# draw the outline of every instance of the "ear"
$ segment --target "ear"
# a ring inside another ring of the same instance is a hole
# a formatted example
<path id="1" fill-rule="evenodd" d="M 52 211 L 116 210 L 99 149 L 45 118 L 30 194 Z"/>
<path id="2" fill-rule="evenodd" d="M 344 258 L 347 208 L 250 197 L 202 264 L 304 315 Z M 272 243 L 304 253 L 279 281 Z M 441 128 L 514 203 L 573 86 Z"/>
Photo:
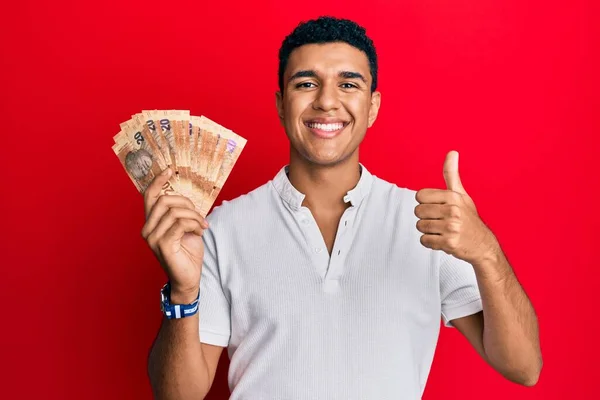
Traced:
<path id="1" fill-rule="evenodd" d="M 276 102 L 277 112 L 282 126 L 284 123 L 284 119 L 283 100 L 282 95 L 280 91 L 275 92 L 276 98 Z"/>
<path id="2" fill-rule="evenodd" d="M 374 123 L 377 117 L 381 102 L 381 93 L 378 91 L 376 91 L 372 93 L 371 98 L 371 102 L 369 110 L 368 123 L 368 128 L 370 128 Z"/>

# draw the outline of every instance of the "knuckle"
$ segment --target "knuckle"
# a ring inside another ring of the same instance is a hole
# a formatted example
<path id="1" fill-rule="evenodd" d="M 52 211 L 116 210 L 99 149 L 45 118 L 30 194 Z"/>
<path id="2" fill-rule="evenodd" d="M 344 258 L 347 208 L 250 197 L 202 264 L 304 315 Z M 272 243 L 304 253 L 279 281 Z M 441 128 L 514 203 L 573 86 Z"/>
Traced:
<path id="1" fill-rule="evenodd" d="M 454 204 L 451 204 L 449 207 L 449 213 L 450 217 L 455 218 L 460 218 L 461 214 L 461 210 L 459 206 Z"/>
<path id="2" fill-rule="evenodd" d="M 451 192 L 452 197 L 451 198 L 453 202 L 453 203 L 458 204 L 460 202 L 461 196 L 458 192 L 453 192 L 455 191 Z"/>
<path id="3" fill-rule="evenodd" d="M 447 242 L 447 246 L 452 250 L 456 250 L 458 246 L 458 240 L 455 238 L 449 238 Z"/>
<path id="4" fill-rule="evenodd" d="M 177 218 L 176 212 L 173 208 L 169 208 L 165 213 L 165 218 L 170 219 L 168 220 L 173 220 Z"/>
<path id="5" fill-rule="evenodd" d="M 172 226 L 175 230 L 176 230 L 180 229 L 184 227 L 184 221 L 180 219 L 176 219 Z"/>
<path id="6" fill-rule="evenodd" d="M 457 228 L 455 223 L 452 221 L 451 221 L 447 223 L 446 228 L 448 232 L 455 233 L 457 232 Z"/>
<path id="7" fill-rule="evenodd" d="M 156 249 L 162 252 L 168 243 L 168 238 L 167 238 L 164 236 L 162 236 L 162 237 L 156 240 L 155 245 Z"/>
<path id="8" fill-rule="evenodd" d="M 146 240 L 149 246 L 153 249 L 155 249 L 158 243 L 157 238 L 155 233 L 148 235 L 148 236 Z"/>
<path id="9" fill-rule="evenodd" d="M 157 205 L 164 206 L 167 201 L 167 196 L 165 195 L 160 195 L 157 200 L 156 203 Z"/>

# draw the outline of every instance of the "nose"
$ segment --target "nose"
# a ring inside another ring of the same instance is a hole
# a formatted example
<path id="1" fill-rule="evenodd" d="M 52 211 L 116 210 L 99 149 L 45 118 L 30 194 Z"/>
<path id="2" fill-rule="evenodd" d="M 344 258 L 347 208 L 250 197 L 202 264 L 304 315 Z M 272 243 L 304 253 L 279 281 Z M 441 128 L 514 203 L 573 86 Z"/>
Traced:
<path id="1" fill-rule="evenodd" d="M 321 110 L 325 112 L 336 109 L 340 107 L 340 101 L 339 101 L 337 88 L 334 84 L 330 84 L 324 83 L 319 89 L 317 93 L 316 97 L 313 103 L 313 108 L 316 110 Z"/>

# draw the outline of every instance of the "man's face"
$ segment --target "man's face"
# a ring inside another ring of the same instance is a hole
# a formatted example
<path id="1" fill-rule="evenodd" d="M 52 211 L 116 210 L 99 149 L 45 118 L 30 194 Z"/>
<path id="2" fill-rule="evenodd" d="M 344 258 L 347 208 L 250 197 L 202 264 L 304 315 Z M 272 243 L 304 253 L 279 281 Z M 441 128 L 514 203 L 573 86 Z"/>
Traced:
<path id="1" fill-rule="evenodd" d="M 276 97 L 279 117 L 294 150 L 302 157 L 313 163 L 321 165 L 331 165 L 341 162 L 353 154 L 363 139 L 368 127 L 372 126 L 377 116 L 380 102 L 380 92 L 371 93 L 371 85 L 372 79 L 366 54 L 356 48 L 345 43 L 333 43 L 304 45 L 294 50 L 290 55 L 283 79 L 284 93 L 277 92 Z"/>

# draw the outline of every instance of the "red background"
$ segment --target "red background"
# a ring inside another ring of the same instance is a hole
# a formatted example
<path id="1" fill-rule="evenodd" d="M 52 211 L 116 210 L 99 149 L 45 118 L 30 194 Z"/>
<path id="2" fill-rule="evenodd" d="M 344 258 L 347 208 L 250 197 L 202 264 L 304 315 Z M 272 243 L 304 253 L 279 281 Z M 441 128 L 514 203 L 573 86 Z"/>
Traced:
<path id="1" fill-rule="evenodd" d="M 598 5 L 583 1 L 456 0 L 355 1 L 303 2 L 162 2 L 105 0 L 101 2 L 13 2 L 4 8 L 1 32 L 2 189 L 1 205 L 2 259 L 1 397 L 8 399 L 150 399 L 151 393 L 146 375 L 146 357 L 161 321 L 158 292 L 166 278 L 139 233 L 144 222 L 142 201 L 110 148 L 119 123 L 145 108 L 189 108 L 194 115 L 204 114 L 246 137 L 249 142 L 217 202 L 243 194 L 271 179 L 288 159 L 288 142 L 276 118 L 277 52 L 282 40 L 300 20 L 327 14 L 351 18 L 364 25 L 377 46 L 380 58 L 381 113 L 361 148 L 361 161 L 377 176 L 415 190 L 426 187 L 445 188 L 441 165 L 448 150 L 459 150 L 461 179 L 483 218 L 499 239 L 539 315 L 544 366 L 538 385 L 530 389 L 511 383 L 487 366 L 458 331 L 443 328 L 424 398 L 499 399 L 587 399 L 597 396 L 600 351 L 597 344 L 598 261 L 591 258 L 599 227 L 597 160 L 599 124 Z M 227 398 L 227 357 L 224 353 L 210 399 Z"/>

